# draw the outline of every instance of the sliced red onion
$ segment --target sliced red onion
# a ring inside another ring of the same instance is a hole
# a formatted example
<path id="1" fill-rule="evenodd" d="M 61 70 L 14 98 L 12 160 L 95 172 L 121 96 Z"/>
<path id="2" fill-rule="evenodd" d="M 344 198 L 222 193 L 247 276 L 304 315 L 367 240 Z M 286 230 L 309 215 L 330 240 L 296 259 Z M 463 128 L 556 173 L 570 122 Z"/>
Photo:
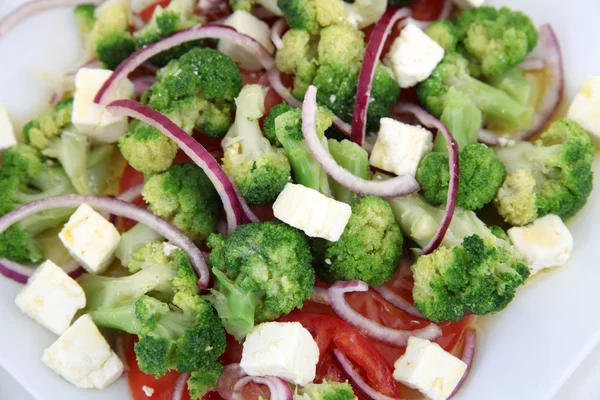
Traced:
<path id="1" fill-rule="evenodd" d="M 249 383 L 252 382 L 259 384 L 266 385 L 270 391 L 270 400 L 292 400 L 293 395 L 289 385 L 283 380 L 277 377 L 267 376 L 263 377 L 245 376 L 236 382 L 233 389 L 232 400 L 244 400 L 242 393 L 243 388 Z"/>
<path id="2" fill-rule="evenodd" d="M 202 289 L 206 288 L 209 282 L 210 274 L 201 252 L 189 238 L 178 229 L 159 217 L 144 208 L 107 196 L 70 194 L 70 195 L 55 196 L 31 202 L 0 217 L 0 233 L 21 220 L 44 210 L 62 208 L 75 208 L 85 203 L 99 211 L 113 214 L 131 219 L 144 224 L 187 253 L 194 268 L 199 277 L 198 285 Z"/>
<path id="3" fill-rule="evenodd" d="M 175 383 L 171 399 L 174 400 L 182 400 L 184 399 L 184 395 L 187 387 L 187 381 L 191 375 L 186 373 L 181 373 L 183 374 L 180 374 Z"/>
<path id="4" fill-rule="evenodd" d="M 382 285 L 383 286 L 372 287 L 372 289 L 381 295 L 384 299 L 397 308 L 408 313 L 409 314 L 418 318 L 426 319 L 417 309 L 414 305 L 409 302 L 386 286 Z"/>
<path id="5" fill-rule="evenodd" d="M 399 347 L 406 346 L 408 342 L 408 338 L 412 336 L 430 340 L 434 340 L 442 335 L 441 329 L 433 323 L 423 328 L 409 331 L 390 328 L 377 323 L 367 318 L 356 311 L 349 305 L 345 299 L 344 294 L 354 292 L 365 292 L 369 290 L 368 286 L 365 282 L 359 281 L 349 281 L 347 282 L 337 282 L 328 289 L 328 296 L 329 304 L 340 318 L 352 325 L 367 336 Z"/>
<path id="6" fill-rule="evenodd" d="M 140 197 L 144 186 L 144 183 L 142 183 L 131 187 L 124 191 L 116 197 L 117 199 L 130 203 L 132 202 L 139 197 Z"/>
<path id="7" fill-rule="evenodd" d="M 376 24 L 371 34 L 363 60 L 361 69 L 358 81 L 351 134 L 351 140 L 362 147 L 364 143 L 366 132 L 367 113 L 370 100 L 372 83 L 374 78 L 376 67 L 381 55 L 386 41 L 394 25 L 400 20 L 411 16 L 411 10 L 407 8 L 394 9 L 392 8 L 386 11 Z"/>
<path id="8" fill-rule="evenodd" d="M 156 77 L 154 76 L 142 76 L 132 80 L 132 83 L 134 87 L 135 94 L 137 97 L 141 96 L 144 92 L 145 91 L 156 82 Z"/>
<path id="9" fill-rule="evenodd" d="M 162 52 L 187 42 L 208 38 L 223 39 L 233 42 L 239 45 L 256 56 L 266 70 L 271 69 L 274 65 L 274 59 L 269 53 L 260 43 L 248 36 L 240 33 L 231 27 L 211 24 L 207 25 L 195 26 L 186 30 L 176 33 L 155 43 L 142 48 L 131 55 L 116 68 L 111 76 L 103 85 L 96 95 L 94 102 L 105 105 L 114 97 L 113 94 L 123 80 L 133 71 L 152 57 Z"/>
<path id="10" fill-rule="evenodd" d="M 474 359 L 477 340 L 476 332 L 473 328 L 465 332 L 463 347 L 463 351 L 461 356 L 461 360 L 467 364 L 467 368 L 464 373 L 461 379 L 454 390 L 447 399 L 448 400 L 452 399 L 456 394 L 459 390 L 467 378 L 472 367 Z"/>
<path id="11" fill-rule="evenodd" d="M 229 364 L 223 369 L 222 373 L 217 382 L 217 391 L 222 398 L 228 400 L 232 399 L 234 387 L 238 380 L 246 376 L 248 376 L 239 364 Z"/>
<path id="12" fill-rule="evenodd" d="M 212 13 L 216 13 L 227 9 L 227 0 L 199 0 L 197 4 L 197 8 L 201 11 L 208 14 Z"/>
<path id="13" fill-rule="evenodd" d="M 327 295 L 327 289 L 322 287 L 315 286 L 314 289 L 312 296 L 308 299 L 311 301 L 319 304 L 323 304 L 328 305 L 329 303 Z"/>
<path id="14" fill-rule="evenodd" d="M 69 6 L 75 6 L 81 4 L 89 4 L 100 5 L 105 0 L 32 0 L 22 4 L 0 20 L 0 37 L 8 33 L 13 28 L 22 21 L 31 16 L 51 9 Z"/>
<path id="15" fill-rule="evenodd" d="M 340 365 L 353 388 L 359 392 L 363 398 L 375 400 L 398 400 L 388 396 L 377 391 L 368 384 L 355 369 L 353 363 L 338 349 L 333 349 L 333 355 L 336 362 Z"/>
<path id="16" fill-rule="evenodd" d="M 282 35 L 287 25 L 287 24 L 284 18 L 279 18 L 273 25 L 271 29 L 270 36 L 272 42 L 277 50 L 283 49 Z"/>
<path id="17" fill-rule="evenodd" d="M 545 66 L 545 63 L 544 59 L 533 57 L 527 57 L 524 61 L 519 64 L 520 68 L 526 71 L 538 71 L 543 70 Z"/>
<path id="18" fill-rule="evenodd" d="M 331 178 L 341 185 L 355 193 L 366 196 L 371 195 L 386 198 L 397 197 L 407 195 L 418 191 L 420 188 L 414 177 L 408 175 L 398 176 L 386 181 L 371 181 L 358 177 L 339 165 L 329 153 L 323 147 L 317 135 L 316 130 L 317 107 L 316 98 L 317 88 L 311 84 L 306 93 L 302 109 L 302 131 L 308 148 L 315 159 L 323 168 Z"/>
<path id="19" fill-rule="evenodd" d="M 21 284 L 26 284 L 28 280 L 33 274 L 37 268 L 37 266 L 29 266 L 7 259 L 0 259 L 0 274 Z M 84 269 L 80 267 L 79 263 L 75 260 L 72 259 L 60 267 L 66 272 L 66 273 L 74 279 L 76 279 L 84 273 Z"/>
<path id="20" fill-rule="evenodd" d="M 198 142 L 165 116 L 152 108 L 132 100 L 118 100 L 108 104 L 108 108 L 114 115 L 124 115 L 138 119 L 152 126 L 177 143 L 180 148 L 204 171 L 215 187 L 221 198 L 227 217 L 229 235 L 233 232 L 237 225 L 252 222 L 257 222 L 258 218 L 254 215 L 240 194 L 237 188 L 223 170 L 215 158 Z"/>
<path id="21" fill-rule="evenodd" d="M 430 253 L 437 249 L 442 241 L 450 225 L 454 213 L 458 191 L 460 170 L 459 165 L 458 146 L 452 135 L 442 122 L 417 105 L 406 103 L 398 103 L 393 110 L 398 113 L 408 113 L 414 115 L 420 122 L 424 126 L 431 129 L 435 129 L 443 135 L 446 141 L 448 153 L 450 177 L 447 197 L 446 208 L 441 222 L 437 232 L 427 246 L 422 250 L 421 254 L 425 255 Z"/>

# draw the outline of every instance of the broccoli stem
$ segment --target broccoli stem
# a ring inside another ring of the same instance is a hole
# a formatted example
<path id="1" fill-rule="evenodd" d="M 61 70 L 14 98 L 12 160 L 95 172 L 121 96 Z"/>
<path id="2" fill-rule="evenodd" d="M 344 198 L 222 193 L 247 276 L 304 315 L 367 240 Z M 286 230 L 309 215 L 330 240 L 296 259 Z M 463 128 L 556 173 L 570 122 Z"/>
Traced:
<path id="1" fill-rule="evenodd" d="M 491 77 L 487 79 L 488 83 L 492 86 L 497 88 L 503 91 L 520 104 L 527 105 L 528 103 L 532 88 L 530 83 L 526 79 L 522 70 L 518 68 L 515 68 L 503 74 Z"/>
<path id="2" fill-rule="evenodd" d="M 333 197 L 329 181 L 328 176 L 321 166 L 316 161 L 309 150 L 304 140 L 300 141 L 291 140 L 287 138 L 278 136 L 281 143 L 284 148 L 292 169 L 294 177 L 294 182 L 316 190 L 329 197 Z M 322 138 L 322 145 L 328 150 L 327 138 Z"/>
<path id="3" fill-rule="evenodd" d="M 343 140 L 340 142 L 331 138 L 328 142 L 330 153 L 338 164 L 353 174 L 364 179 L 369 179 L 369 170 L 368 155 L 366 151 L 356 144 L 348 140 Z M 330 183 L 333 194 L 336 200 L 344 202 L 352 206 L 358 201 L 358 196 L 335 181 L 331 180 Z"/>
<path id="4" fill-rule="evenodd" d="M 88 180 L 87 161 L 89 144 L 85 136 L 75 131 L 64 130 L 60 138 L 51 140 L 47 148 L 43 150 L 43 154 L 49 157 L 57 159 L 61 164 L 65 170 L 77 192 L 81 194 L 87 194 L 91 193 Z"/>
<path id="5" fill-rule="evenodd" d="M 90 311 L 89 313 L 96 325 L 108 328 L 117 329 L 132 334 L 138 334 L 141 327 L 141 323 L 135 315 L 135 301 L 130 302 L 132 303 L 116 308 L 101 309 Z"/>
<path id="6" fill-rule="evenodd" d="M 483 123 L 483 117 L 481 112 L 475 104 L 452 88 L 451 88 L 448 93 L 445 107 L 440 119 L 448 129 L 458 144 L 459 150 L 463 150 L 468 145 L 477 142 L 478 135 Z M 438 133 L 434 143 L 434 151 L 447 154 L 447 150 L 446 141 L 443 135 Z"/>

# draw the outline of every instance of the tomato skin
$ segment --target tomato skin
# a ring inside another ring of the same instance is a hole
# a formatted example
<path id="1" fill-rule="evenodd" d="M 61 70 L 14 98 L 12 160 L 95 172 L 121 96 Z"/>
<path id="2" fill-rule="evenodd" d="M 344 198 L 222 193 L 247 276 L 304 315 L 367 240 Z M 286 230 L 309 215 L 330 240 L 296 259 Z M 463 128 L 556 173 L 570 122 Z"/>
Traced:
<path id="1" fill-rule="evenodd" d="M 155 10 L 158 6 L 164 8 L 169 5 L 170 1 L 171 0 L 160 0 L 155 3 L 149 6 L 143 10 L 139 13 L 140 18 L 145 22 L 143 23 L 147 23 L 151 20 Z"/>
<path id="2" fill-rule="evenodd" d="M 413 13 L 412 17 L 417 20 L 421 20 L 430 21 L 438 19 L 441 13 L 445 0 L 413 0 L 409 6 L 412 10 Z"/>

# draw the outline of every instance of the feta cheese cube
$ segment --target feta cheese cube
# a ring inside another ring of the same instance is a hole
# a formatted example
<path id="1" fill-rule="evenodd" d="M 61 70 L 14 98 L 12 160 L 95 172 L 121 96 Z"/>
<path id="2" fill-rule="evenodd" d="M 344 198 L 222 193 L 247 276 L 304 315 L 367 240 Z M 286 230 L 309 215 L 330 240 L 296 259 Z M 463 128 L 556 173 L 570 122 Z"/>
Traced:
<path id="1" fill-rule="evenodd" d="M 110 347 L 88 314 L 78 319 L 65 333 L 44 352 L 42 360 L 49 368 L 76 386 L 84 388 L 104 389 L 116 381 L 121 375 L 124 369 L 121 360 Z"/>
<path id="2" fill-rule="evenodd" d="M 444 49 L 413 23 L 410 23 L 403 28 L 400 35 L 394 41 L 390 49 L 383 62 L 390 67 L 394 73 L 397 81 L 401 88 L 406 88 L 411 87 L 427 79 L 438 64 L 444 58 Z"/>
<path id="3" fill-rule="evenodd" d="M 600 144 L 600 76 L 591 76 L 586 78 L 578 93 L 575 97 L 569 109 L 567 117 L 577 122 L 590 133 L 592 140 L 595 144 Z"/>
<path id="4" fill-rule="evenodd" d="M 351 208 L 348 204 L 334 200 L 313 189 L 297 184 L 288 183 L 278 197 L 273 205 L 274 216 L 278 219 L 292 226 L 305 232 L 308 236 L 323 238 L 329 241 L 334 242 L 338 241 L 344 230 L 351 215 Z"/>
<path id="5" fill-rule="evenodd" d="M 93 274 L 99 274 L 105 271 L 113 259 L 115 250 L 118 246 L 120 239 L 120 235 L 116 228 L 112 224 L 86 204 L 82 204 L 71 217 L 59 234 L 60 239 L 72 257 L 79 261 L 86 270 Z"/>
<path id="6" fill-rule="evenodd" d="M 371 153 L 369 160 L 370 165 L 380 169 L 400 175 L 406 174 L 415 176 L 419 164 L 423 157 L 433 149 L 433 137 L 430 131 L 424 128 L 403 123 L 390 118 L 382 118 L 380 121 L 380 128 L 377 139 Z"/>
<path id="7" fill-rule="evenodd" d="M 466 9 L 477 8 L 483 6 L 485 2 L 485 0 L 454 0 L 455 4 L 462 9 Z"/>
<path id="8" fill-rule="evenodd" d="M 416 337 L 410 337 L 406 351 L 395 363 L 393 378 L 407 386 L 418 390 L 430 399 L 435 400 L 444 400 L 449 397 L 465 373 L 467 366 L 464 362 L 441 348 L 438 344 Z"/>
<path id="9" fill-rule="evenodd" d="M 6 108 L 3 104 L 0 104 L 0 154 L 4 150 L 9 148 L 17 144 L 14 128 L 9 118 L 8 112 Z"/>
<path id="10" fill-rule="evenodd" d="M 98 91 L 104 83 L 111 75 L 113 71 L 100 69 L 82 68 L 77 73 L 75 77 L 75 90 L 73 103 L 72 122 L 79 131 L 99 142 L 112 143 L 117 142 L 118 138 L 127 131 L 128 123 L 128 118 L 125 116 L 113 116 L 104 106 L 94 103 L 94 99 Z M 112 100 L 128 98 L 133 98 L 134 94 L 134 89 L 133 85 L 129 80 L 125 79 L 121 84 Z"/>
<path id="11" fill-rule="evenodd" d="M 516 248 L 526 259 L 533 275 L 543 269 L 553 267 L 560 266 L 566 263 L 570 257 L 573 246 L 573 239 L 568 229 L 560 217 L 556 215 L 550 214 L 535 220 L 532 224 L 522 227 L 515 227 L 508 229 L 507 233 Z"/>
<path id="12" fill-rule="evenodd" d="M 86 306 L 86 298 L 83 290 L 76 281 L 51 261 L 47 260 L 39 266 L 35 273 L 30 277 L 26 285 L 17 296 L 15 302 L 21 311 L 57 335 L 61 335 L 68 329 L 75 314 Z"/>
<path id="13" fill-rule="evenodd" d="M 231 26 L 239 32 L 249 36 L 257 41 L 265 47 L 269 53 L 273 54 L 275 50 L 270 38 L 270 29 L 268 24 L 254 16 L 248 12 L 241 10 L 237 10 L 224 21 L 224 25 Z M 220 40 L 218 46 L 218 50 L 232 58 L 241 68 L 252 71 L 264 69 L 262 64 L 249 52 L 242 46 L 227 40 Z"/>
<path id="14" fill-rule="evenodd" d="M 316 375 L 316 365 L 319 359 L 319 349 L 310 332 L 297 322 L 267 322 L 259 325 L 246 337 L 243 348 L 242 358 L 240 364 L 244 371 L 251 376 L 275 376 L 298 385 L 304 385 L 313 381 Z"/>

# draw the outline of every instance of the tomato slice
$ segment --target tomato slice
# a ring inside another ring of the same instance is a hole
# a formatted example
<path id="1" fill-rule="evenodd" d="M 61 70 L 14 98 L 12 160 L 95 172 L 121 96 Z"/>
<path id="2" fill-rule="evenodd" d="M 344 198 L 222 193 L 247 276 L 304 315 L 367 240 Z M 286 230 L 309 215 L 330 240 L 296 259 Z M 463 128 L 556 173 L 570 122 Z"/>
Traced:
<path id="1" fill-rule="evenodd" d="M 171 0 L 161 0 L 149 6 L 143 10 L 139 13 L 140 18 L 145 22 L 143 23 L 147 23 L 151 20 L 155 10 L 158 6 L 164 8 L 169 5 L 169 4 Z"/>
<path id="2" fill-rule="evenodd" d="M 413 0 L 409 7 L 412 9 L 413 13 L 412 17 L 418 20 L 424 20 L 429 21 L 438 19 L 441 13 L 445 0 Z"/>

